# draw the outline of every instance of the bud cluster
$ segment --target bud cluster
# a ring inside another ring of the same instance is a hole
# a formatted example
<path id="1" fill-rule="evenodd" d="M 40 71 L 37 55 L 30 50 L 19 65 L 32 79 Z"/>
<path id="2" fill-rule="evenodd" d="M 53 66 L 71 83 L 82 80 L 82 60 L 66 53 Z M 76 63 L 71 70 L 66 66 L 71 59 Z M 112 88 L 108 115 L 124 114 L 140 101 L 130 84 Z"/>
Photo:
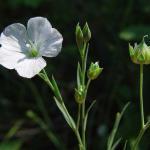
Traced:
<path id="1" fill-rule="evenodd" d="M 84 43 L 88 43 L 91 38 L 91 32 L 87 23 L 86 22 L 83 28 L 83 31 L 81 28 L 79 24 L 79 22 L 76 27 L 76 32 L 75 30 L 76 38 L 76 42 L 79 49 L 80 50 L 82 50 L 84 47 Z"/>

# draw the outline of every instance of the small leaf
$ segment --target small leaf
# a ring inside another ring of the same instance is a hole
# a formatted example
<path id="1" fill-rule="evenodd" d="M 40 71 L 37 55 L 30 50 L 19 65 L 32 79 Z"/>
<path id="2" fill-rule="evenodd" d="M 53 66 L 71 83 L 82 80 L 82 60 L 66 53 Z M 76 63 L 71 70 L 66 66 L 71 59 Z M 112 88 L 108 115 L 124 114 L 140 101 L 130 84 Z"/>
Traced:
<path id="1" fill-rule="evenodd" d="M 59 101 L 55 96 L 54 99 L 56 103 L 56 104 L 63 115 L 66 121 L 71 128 L 75 131 L 76 127 L 75 123 L 73 119 L 70 115 L 66 107 L 65 108 L 65 103 L 64 105 L 63 101 Z"/>
<path id="2" fill-rule="evenodd" d="M 89 107 L 86 113 L 84 121 L 84 131 L 86 131 L 87 122 L 88 116 L 89 113 L 91 109 L 96 102 L 96 100 L 94 100 Z"/>
<path id="3" fill-rule="evenodd" d="M 128 102 L 124 107 L 121 112 L 122 113 L 117 113 L 116 115 L 116 119 L 111 133 L 108 139 L 107 146 L 107 150 L 111 150 L 114 140 L 115 136 L 117 131 L 122 117 L 125 111 L 129 105 L 131 103 Z"/>
<path id="4" fill-rule="evenodd" d="M 61 101 L 62 101 L 62 97 L 57 84 L 53 76 L 52 77 L 52 84 L 54 88 L 54 93 L 58 100 Z"/>
<path id="5" fill-rule="evenodd" d="M 80 63 L 78 61 L 77 72 L 77 84 L 78 90 L 81 84 L 81 77 L 82 79 L 81 75 L 82 76 Z"/>

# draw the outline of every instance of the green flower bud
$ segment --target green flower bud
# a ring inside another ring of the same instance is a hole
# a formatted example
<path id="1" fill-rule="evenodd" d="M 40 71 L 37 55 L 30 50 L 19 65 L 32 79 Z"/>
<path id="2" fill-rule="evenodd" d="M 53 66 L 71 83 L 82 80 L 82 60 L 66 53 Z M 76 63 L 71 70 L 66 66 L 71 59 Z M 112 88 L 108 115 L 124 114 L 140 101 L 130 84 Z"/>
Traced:
<path id="1" fill-rule="evenodd" d="M 75 99 L 77 103 L 82 104 L 84 102 L 85 92 L 85 87 L 81 85 L 80 85 L 78 89 L 75 89 Z"/>
<path id="2" fill-rule="evenodd" d="M 144 40 L 144 38 L 147 36 L 144 36 L 143 39 L 140 44 L 135 44 L 135 45 L 133 48 L 129 43 L 129 51 L 131 59 L 134 63 L 139 64 L 150 64 L 150 47 L 148 46 L 147 45 Z"/>
<path id="3" fill-rule="evenodd" d="M 85 42 L 89 42 L 89 41 L 91 38 L 91 32 L 87 22 L 86 23 L 83 29 L 83 34 L 84 40 Z"/>
<path id="4" fill-rule="evenodd" d="M 76 42 L 79 49 L 79 50 L 83 49 L 84 44 L 84 40 L 82 31 L 80 27 L 79 22 L 76 27 L 76 32 L 75 30 L 76 38 Z"/>
<path id="5" fill-rule="evenodd" d="M 97 62 L 94 63 L 92 62 L 89 68 L 88 73 L 89 74 L 87 74 L 89 79 L 93 80 L 97 78 L 101 73 L 103 69 L 104 68 L 99 67 L 99 63 Z"/>

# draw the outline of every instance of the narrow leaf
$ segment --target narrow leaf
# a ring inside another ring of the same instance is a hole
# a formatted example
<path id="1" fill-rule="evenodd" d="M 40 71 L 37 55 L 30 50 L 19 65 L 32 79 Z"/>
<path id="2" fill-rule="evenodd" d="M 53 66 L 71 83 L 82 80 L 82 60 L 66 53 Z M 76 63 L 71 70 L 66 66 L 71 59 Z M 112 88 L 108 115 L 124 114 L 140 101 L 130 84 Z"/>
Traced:
<path id="1" fill-rule="evenodd" d="M 52 77 L 52 84 L 54 88 L 54 93 L 58 100 L 61 101 L 62 101 L 62 97 L 57 84 L 53 76 Z"/>
<path id="2" fill-rule="evenodd" d="M 88 116 L 89 113 L 91 109 L 96 102 L 96 100 L 94 100 L 91 104 L 87 110 L 84 121 L 84 130 L 86 131 L 87 122 Z"/>
<path id="3" fill-rule="evenodd" d="M 129 105 L 131 103 L 128 102 L 124 107 L 121 113 L 117 113 L 116 115 L 116 119 L 114 125 L 114 126 L 110 135 L 108 139 L 107 146 L 107 150 L 111 150 L 114 140 L 115 136 L 117 131 L 122 117 L 125 111 Z"/>
<path id="4" fill-rule="evenodd" d="M 66 108 L 64 103 L 59 101 L 55 96 L 54 99 L 56 103 L 56 104 L 63 115 L 66 121 L 70 127 L 74 130 L 76 129 L 76 127 L 75 123 L 73 119 L 70 115 L 67 109 L 68 108 Z"/>
<path id="5" fill-rule="evenodd" d="M 77 72 L 77 87 L 79 88 L 81 84 L 81 75 L 82 77 L 81 72 L 81 67 L 79 62 L 78 61 Z"/>

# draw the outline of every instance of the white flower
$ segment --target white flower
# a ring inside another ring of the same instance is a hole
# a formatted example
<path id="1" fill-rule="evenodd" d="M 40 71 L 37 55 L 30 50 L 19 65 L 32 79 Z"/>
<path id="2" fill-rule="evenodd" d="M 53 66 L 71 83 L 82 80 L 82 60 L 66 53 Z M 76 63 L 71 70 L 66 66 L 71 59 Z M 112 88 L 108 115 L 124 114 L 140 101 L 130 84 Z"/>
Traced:
<path id="1" fill-rule="evenodd" d="M 36 17 L 28 20 L 27 27 L 27 28 L 23 25 L 19 23 L 15 23 L 6 27 L 4 31 L 1 33 L 0 40 L 0 64 L 9 69 L 15 69 L 21 77 L 31 78 L 40 72 L 46 65 L 46 63 L 42 56 L 49 57 L 55 57 L 61 50 L 63 38 L 61 34 L 54 28 L 53 29 L 50 23 L 46 18 L 40 17 Z"/>

